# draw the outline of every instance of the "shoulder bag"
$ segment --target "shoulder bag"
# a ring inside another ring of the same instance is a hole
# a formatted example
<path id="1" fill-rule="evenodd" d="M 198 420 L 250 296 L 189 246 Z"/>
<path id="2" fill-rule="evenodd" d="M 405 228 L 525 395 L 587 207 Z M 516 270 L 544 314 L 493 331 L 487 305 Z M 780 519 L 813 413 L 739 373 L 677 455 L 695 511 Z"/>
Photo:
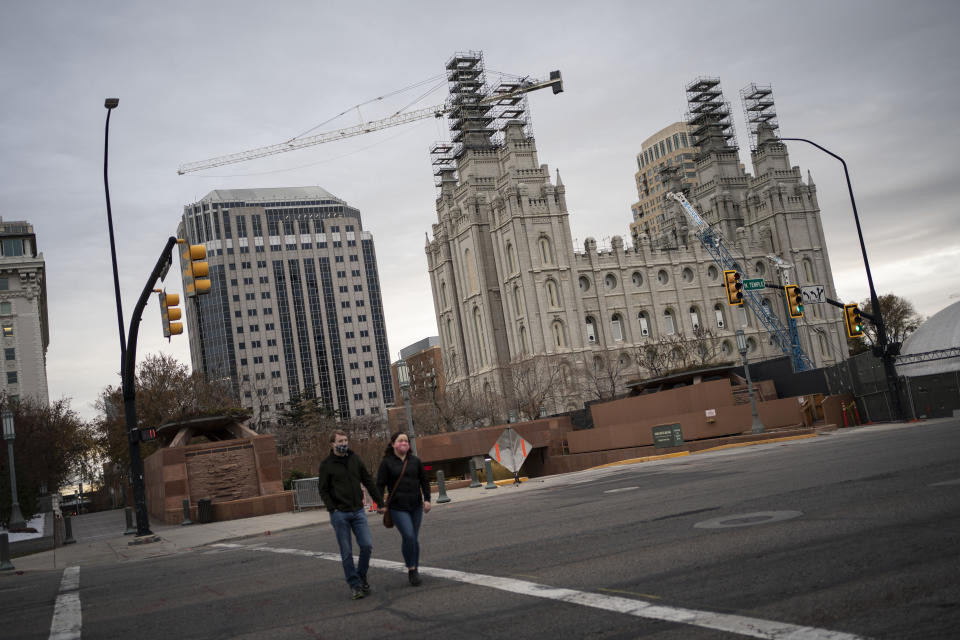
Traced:
<path id="1" fill-rule="evenodd" d="M 397 481 L 385 500 L 384 505 L 385 510 L 383 518 L 383 523 L 386 528 L 392 528 L 394 525 L 389 509 L 389 502 L 399 485 L 405 471 L 405 468 L 410 456 L 406 456 Z"/>

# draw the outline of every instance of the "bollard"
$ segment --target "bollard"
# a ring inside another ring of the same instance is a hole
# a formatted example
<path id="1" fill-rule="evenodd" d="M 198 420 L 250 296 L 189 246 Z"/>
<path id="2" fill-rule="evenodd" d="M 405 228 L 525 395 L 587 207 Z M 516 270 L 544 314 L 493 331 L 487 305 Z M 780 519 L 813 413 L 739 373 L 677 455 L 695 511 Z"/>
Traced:
<path id="1" fill-rule="evenodd" d="M 184 519 L 180 526 L 190 525 L 193 524 L 190 518 L 190 506 L 189 499 L 183 499 L 182 504 Z"/>
<path id="2" fill-rule="evenodd" d="M 494 482 L 493 477 L 492 462 L 489 458 L 485 460 L 485 471 L 487 482 L 484 488 L 487 489 L 497 489 L 497 486 Z"/>
<path id="3" fill-rule="evenodd" d="M 64 516 L 65 536 L 63 543 L 64 546 L 70 544 L 76 543 L 76 541 L 73 537 L 72 528 L 72 516 Z"/>
<path id="4" fill-rule="evenodd" d="M 451 501 L 446 492 L 444 474 L 442 470 L 438 470 L 437 472 L 438 494 L 437 503 L 446 503 Z"/>
<path id="5" fill-rule="evenodd" d="M 133 511 L 132 507 L 125 507 L 126 530 L 124 531 L 124 535 L 133 535 L 137 533 L 137 529 L 134 527 L 133 520 Z"/>
<path id="6" fill-rule="evenodd" d="M 10 562 L 10 554 L 8 533 L 5 531 L 0 534 L 0 570 L 12 570 L 16 567 Z"/>
<path id="7" fill-rule="evenodd" d="M 468 488 L 474 488 L 481 487 L 482 485 L 479 480 L 479 476 L 478 471 L 476 467 L 475 461 L 471 458 L 469 462 L 471 477 L 471 483 Z"/>

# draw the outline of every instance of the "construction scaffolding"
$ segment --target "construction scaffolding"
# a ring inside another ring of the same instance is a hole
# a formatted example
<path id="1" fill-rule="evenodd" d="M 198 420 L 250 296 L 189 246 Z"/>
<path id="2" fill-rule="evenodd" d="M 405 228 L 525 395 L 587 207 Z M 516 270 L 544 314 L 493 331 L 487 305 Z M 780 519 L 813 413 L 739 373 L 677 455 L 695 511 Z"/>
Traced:
<path id="1" fill-rule="evenodd" d="M 778 134 L 778 124 L 772 92 L 772 87 L 768 85 L 763 86 L 752 83 L 740 91 L 741 100 L 750 136 L 751 150 L 756 152 L 758 144 L 758 130 L 762 125 L 766 125 L 774 136 Z"/>
<path id="2" fill-rule="evenodd" d="M 728 150 L 735 151 L 737 147 L 735 132 L 731 116 L 731 108 L 729 103 L 724 101 L 719 78 L 699 77 L 686 86 L 688 109 L 685 120 L 691 129 L 692 144 L 700 149 L 700 155 L 704 155 L 713 150 Z"/>

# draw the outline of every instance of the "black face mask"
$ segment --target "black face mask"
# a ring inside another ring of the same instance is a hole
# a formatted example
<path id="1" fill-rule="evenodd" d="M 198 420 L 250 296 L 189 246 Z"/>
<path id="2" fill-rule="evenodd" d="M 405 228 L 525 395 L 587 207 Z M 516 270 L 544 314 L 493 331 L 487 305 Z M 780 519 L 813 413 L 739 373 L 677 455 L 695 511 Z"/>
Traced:
<path id="1" fill-rule="evenodd" d="M 338 444 L 334 446 L 336 454 L 343 455 L 347 453 L 349 449 L 349 444 Z"/>

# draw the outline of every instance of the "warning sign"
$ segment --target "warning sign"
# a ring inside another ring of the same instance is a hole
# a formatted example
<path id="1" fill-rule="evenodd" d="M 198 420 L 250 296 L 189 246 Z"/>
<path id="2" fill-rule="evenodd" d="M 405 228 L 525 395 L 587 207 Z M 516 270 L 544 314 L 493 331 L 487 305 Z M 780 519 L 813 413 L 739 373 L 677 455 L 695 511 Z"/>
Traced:
<path id="1" fill-rule="evenodd" d="M 516 474 L 532 450 L 532 445 L 511 428 L 507 427 L 501 434 L 489 452 L 489 456 L 507 469 L 512 473 Z"/>

